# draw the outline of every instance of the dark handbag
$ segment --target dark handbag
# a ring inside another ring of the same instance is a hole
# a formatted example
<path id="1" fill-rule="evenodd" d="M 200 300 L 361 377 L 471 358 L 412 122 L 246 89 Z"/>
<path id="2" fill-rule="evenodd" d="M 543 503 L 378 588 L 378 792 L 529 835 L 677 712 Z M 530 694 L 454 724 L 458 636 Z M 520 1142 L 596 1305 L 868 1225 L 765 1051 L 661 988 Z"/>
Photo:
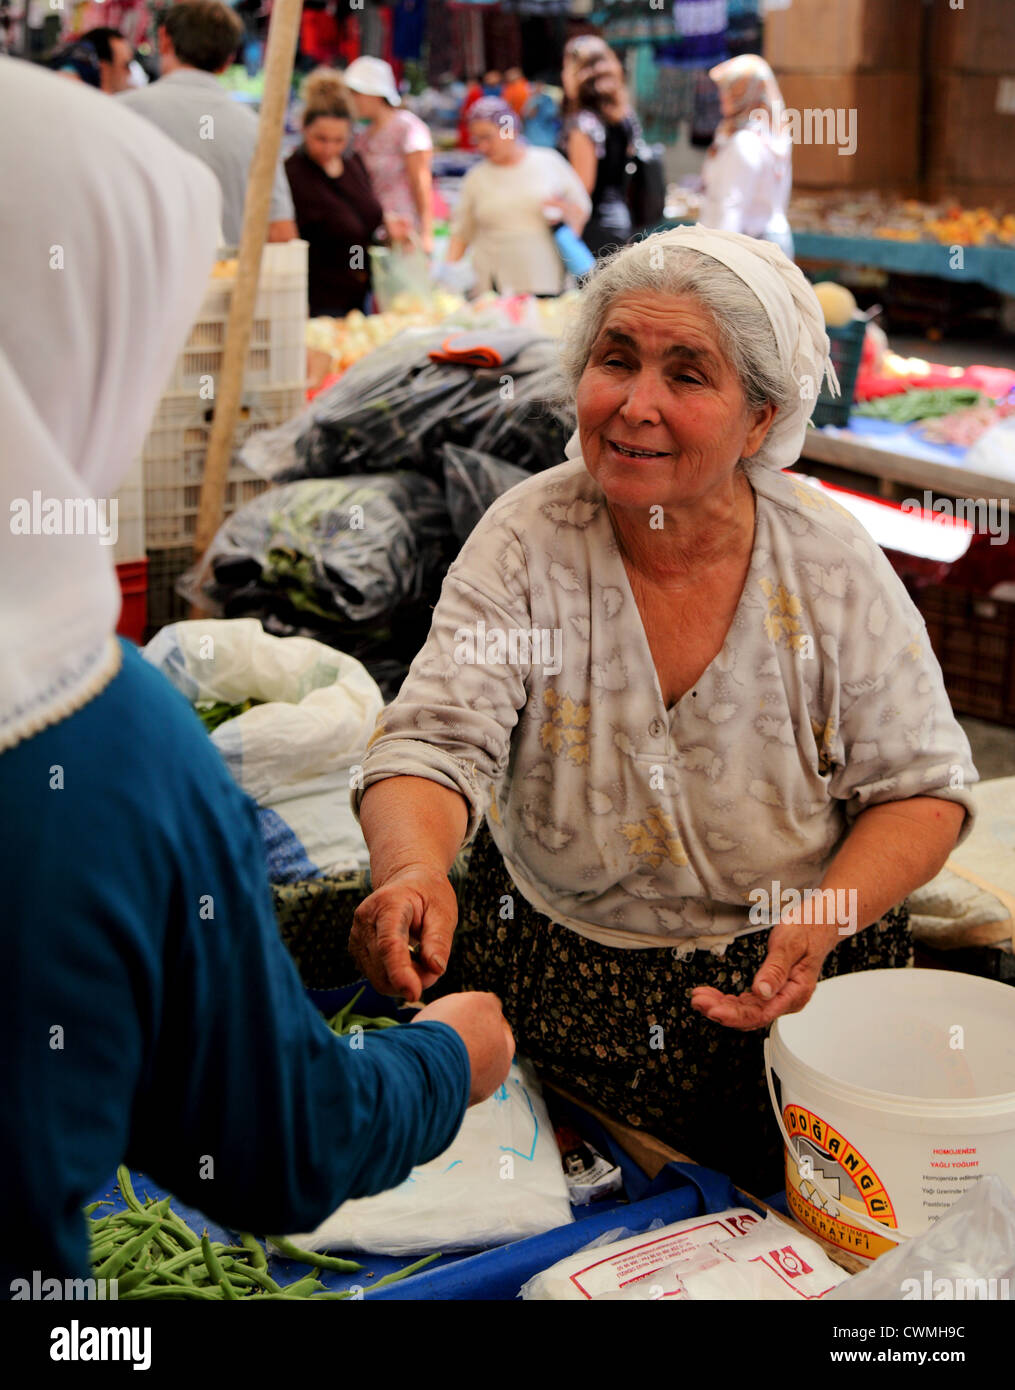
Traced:
<path id="1" fill-rule="evenodd" d="M 665 176 L 662 161 L 642 138 L 636 137 L 629 148 L 627 167 L 627 202 L 631 217 L 633 231 L 640 231 L 656 227 L 663 219 L 665 203 Z"/>

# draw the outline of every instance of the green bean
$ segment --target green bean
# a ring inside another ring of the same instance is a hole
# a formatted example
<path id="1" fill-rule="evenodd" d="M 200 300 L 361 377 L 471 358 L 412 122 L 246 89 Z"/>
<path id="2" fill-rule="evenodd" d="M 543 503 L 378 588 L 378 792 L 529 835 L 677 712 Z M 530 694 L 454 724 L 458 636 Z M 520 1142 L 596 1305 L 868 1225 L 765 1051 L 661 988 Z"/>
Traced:
<path id="1" fill-rule="evenodd" d="M 243 1273 L 262 1289 L 269 1293 L 282 1293 L 282 1287 L 269 1275 L 264 1271 L 250 1267 L 245 1267 Z"/>
<path id="2" fill-rule="evenodd" d="M 162 1273 L 178 1272 L 193 1265 L 203 1259 L 203 1251 L 199 1245 L 197 1249 L 189 1250 L 162 1263 L 160 1269 Z"/>
<path id="3" fill-rule="evenodd" d="M 282 1295 L 293 1297 L 306 1297 L 308 1293 L 323 1286 L 316 1275 L 311 1274 L 302 1278 L 290 1285 L 283 1286 Z M 274 1295 L 265 1295 L 266 1298 Z"/>
<path id="4" fill-rule="evenodd" d="M 83 1214 L 87 1217 L 91 1217 L 92 1213 L 100 1207 L 103 1206 L 110 1206 L 113 1204 L 108 1201 L 102 1201 L 100 1200 L 89 1205 L 83 1208 Z"/>
<path id="5" fill-rule="evenodd" d="M 160 1286 L 144 1285 L 123 1295 L 124 1301 L 144 1299 L 200 1299 L 221 1301 L 223 1292 L 216 1286 L 214 1290 L 191 1287 L 181 1283 L 168 1286 Z"/>
<path id="6" fill-rule="evenodd" d="M 249 1253 L 254 1267 L 262 1271 L 267 1270 L 267 1259 L 264 1249 L 251 1233 L 240 1233 L 239 1237 L 242 1245 Z"/>
<path id="7" fill-rule="evenodd" d="M 172 1233 L 185 1248 L 193 1250 L 200 1250 L 200 1240 L 194 1232 L 175 1211 L 168 1210 L 165 1220 Z"/>
<path id="8" fill-rule="evenodd" d="M 149 1228 L 142 1231 L 117 1249 L 95 1270 L 95 1277 L 101 1279 L 109 1279 L 113 1277 L 149 1245 L 153 1238 L 153 1231 Z"/>
<path id="9" fill-rule="evenodd" d="M 118 1278 L 117 1289 L 118 1298 L 131 1291 L 147 1284 L 158 1276 L 157 1267 L 134 1268 Z"/>
<path id="10" fill-rule="evenodd" d="M 325 1255 L 318 1252 L 303 1250 L 281 1236 L 268 1236 L 270 1241 L 284 1257 L 305 1263 L 315 1267 L 345 1273 L 360 1271 L 364 1266 L 354 1262 Z"/>
<path id="11" fill-rule="evenodd" d="M 364 1289 L 364 1293 L 369 1293 L 376 1289 L 405 1279 L 440 1258 L 442 1252 L 436 1252 L 400 1270 L 387 1274 L 373 1284 Z"/>
<path id="12" fill-rule="evenodd" d="M 127 1206 L 133 1211 L 143 1213 L 144 1208 L 136 1196 L 131 1181 L 129 1170 L 126 1166 L 120 1165 L 117 1169 L 117 1180 Z"/>
<path id="13" fill-rule="evenodd" d="M 340 1031 L 340 1026 L 348 1013 L 352 1010 L 354 1006 L 365 991 L 365 984 L 329 1021 L 329 1026 L 336 1032 Z"/>
<path id="14" fill-rule="evenodd" d="M 221 1287 L 224 1299 L 235 1300 L 237 1295 L 221 1266 L 213 1250 L 207 1234 L 201 1237 L 201 1247 L 205 1263 L 213 1281 Z"/>

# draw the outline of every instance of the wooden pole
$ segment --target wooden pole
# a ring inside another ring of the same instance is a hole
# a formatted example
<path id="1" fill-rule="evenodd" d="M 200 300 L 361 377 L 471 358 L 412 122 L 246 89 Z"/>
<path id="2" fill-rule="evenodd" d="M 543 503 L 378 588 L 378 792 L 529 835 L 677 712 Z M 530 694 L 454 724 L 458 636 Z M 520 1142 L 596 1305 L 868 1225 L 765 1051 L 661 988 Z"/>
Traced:
<path id="1" fill-rule="evenodd" d="M 228 319 L 221 374 L 216 385 L 214 413 L 206 457 L 195 539 L 195 559 L 201 559 L 221 522 L 228 468 L 231 460 L 233 438 L 241 400 L 244 373 L 255 306 L 262 252 L 268 229 L 271 199 L 291 81 L 302 8 L 301 0 L 274 0 L 267 40 L 263 98 L 260 109 L 258 137 L 248 177 L 236 275 Z"/>

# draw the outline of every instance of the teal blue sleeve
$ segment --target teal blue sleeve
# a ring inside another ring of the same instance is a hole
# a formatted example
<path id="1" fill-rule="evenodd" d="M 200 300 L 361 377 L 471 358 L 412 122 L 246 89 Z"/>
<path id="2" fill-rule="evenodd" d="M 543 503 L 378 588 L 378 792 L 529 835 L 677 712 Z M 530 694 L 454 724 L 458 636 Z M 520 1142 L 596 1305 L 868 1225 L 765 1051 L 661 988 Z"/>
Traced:
<path id="1" fill-rule="evenodd" d="M 276 927 L 253 804 L 239 791 L 196 716 L 162 676 L 125 643 L 123 669 L 106 690 L 69 718 L 0 755 L 0 880 L 6 887 L 0 947 L 0 1183 L 10 1198 L 0 1253 L 0 1286 L 35 1269 L 75 1278 L 85 1271 L 88 1244 L 79 1206 L 124 1160 L 226 1226 L 277 1232 L 313 1228 L 345 1199 L 380 1192 L 447 1147 L 463 1119 L 470 1087 L 469 1055 L 456 1031 L 440 1023 L 420 1023 L 363 1036 L 361 1051 L 333 1035 L 308 1000 Z"/>

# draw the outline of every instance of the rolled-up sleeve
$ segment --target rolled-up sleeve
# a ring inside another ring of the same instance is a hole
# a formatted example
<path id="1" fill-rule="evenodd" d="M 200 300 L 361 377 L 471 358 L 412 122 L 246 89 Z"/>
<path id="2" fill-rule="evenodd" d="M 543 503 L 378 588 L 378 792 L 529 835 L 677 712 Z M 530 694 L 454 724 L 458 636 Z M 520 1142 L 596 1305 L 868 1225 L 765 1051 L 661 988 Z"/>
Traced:
<path id="1" fill-rule="evenodd" d="M 901 649 L 897 649 L 877 676 L 851 685 L 845 683 L 830 788 L 833 794 L 843 800 L 849 822 L 870 806 L 915 797 L 934 796 L 961 804 L 967 812 L 957 843 L 961 843 L 971 832 L 976 807 L 970 789 L 979 779 L 967 737 L 952 712 L 939 665 L 933 653 L 925 627 L 919 627 Z"/>
<path id="2" fill-rule="evenodd" d="M 445 579 L 426 643 L 416 657 L 396 699 L 382 711 L 362 765 L 362 775 L 352 793 L 352 806 L 358 820 L 361 797 L 370 785 L 391 776 L 423 776 L 463 795 L 469 809 L 466 843 L 476 834 L 486 809 L 491 786 L 499 780 L 508 765 L 512 733 L 527 699 L 527 665 L 509 657 L 519 652 L 519 635 L 531 632 L 525 555 L 521 540 L 508 529 L 491 522 L 488 515 L 476 527 Z"/>

